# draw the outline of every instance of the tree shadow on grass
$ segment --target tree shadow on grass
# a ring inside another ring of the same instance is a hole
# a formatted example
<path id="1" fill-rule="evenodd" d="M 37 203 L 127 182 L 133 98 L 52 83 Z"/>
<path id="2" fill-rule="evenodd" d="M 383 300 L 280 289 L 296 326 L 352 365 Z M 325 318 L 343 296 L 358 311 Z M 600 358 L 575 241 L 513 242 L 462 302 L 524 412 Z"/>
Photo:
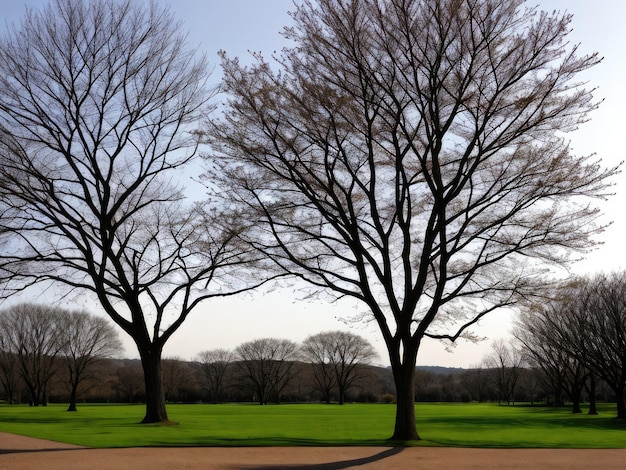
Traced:
<path id="1" fill-rule="evenodd" d="M 288 464 L 280 465 L 272 464 L 270 465 L 266 464 L 246 466 L 237 468 L 253 470 L 267 470 L 271 469 L 284 470 L 300 469 L 309 470 L 340 470 L 380 461 L 399 454 L 404 450 L 404 447 L 392 447 L 370 456 L 360 458 L 334 462 L 310 464 Z"/>
<path id="2" fill-rule="evenodd" d="M 501 407 L 501 413 L 494 411 L 481 414 L 430 416 L 421 422 L 418 419 L 418 428 L 422 427 L 423 434 L 428 439 L 427 444 L 442 446 L 493 448 L 524 448 L 531 447 L 586 448 L 623 447 L 616 434 L 626 430 L 625 422 L 608 415 L 600 416 L 589 416 L 585 414 L 574 414 L 566 408 L 520 407 Z M 611 443 L 607 445 L 602 436 L 609 438 Z"/>
<path id="3" fill-rule="evenodd" d="M 517 426 L 522 425 L 545 428 L 571 428 L 626 429 L 626 420 L 621 420 L 607 413 L 601 416 L 584 413 L 574 414 L 567 407 L 559 408 L 550 408 L 517 406 L 512 409 L 520 412 L 515 415 L 499 415 L 491 413 L 480 416 L 475 415 L 465 416 L 451 416 L 447 415 L 442 417 L 431 416 L 421 422 L 418 421 L 418 425 L 427 426 L 431 424 L 453 424 L 453 428 L 465 426 L 469 429 L 479 430 L 483 426 L 503 428 L 509 426 Z M 512 408 L 503 407 L 505 411 Z"/>

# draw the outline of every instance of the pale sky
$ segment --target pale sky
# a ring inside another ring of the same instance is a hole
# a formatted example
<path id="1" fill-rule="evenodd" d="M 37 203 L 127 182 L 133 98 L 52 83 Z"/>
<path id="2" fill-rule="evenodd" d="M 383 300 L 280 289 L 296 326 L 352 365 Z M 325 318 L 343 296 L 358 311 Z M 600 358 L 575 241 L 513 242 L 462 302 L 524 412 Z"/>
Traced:
<path id="1" fill-rule="evenodd" d="M 379 364 L 388 365 L 388 360 L 383 341 L 374 324 L 348 323 L 342 320 L 360 312 L 362 307 L 346 302 L 330 305 L 323 300 L 301 301 L 302 294 L 291 289 L 283 289 L 262 294 L 249 293 L 239 297 L 209 301 L 199 306 L 166 346 L 164 356 L 191 359 L 200 351 L 217 348 L 233 349 L 243 342 L 266 337 L 286 338 L 300 343 L 307 335 L 329 330 L 343 329 L 365 337 L 380 351 Z M 545 10 L 566 10 L 574 14 L 571 42 L 580 44 L 581 52 L 598 51 L 604 58 L 603 62 L 583 77 L 598 89 L 594 96 L 605 101 L 591 116 L 591 120 L 570 136 L 574 152 L 578 154 L 595 154 L 611 167 L 626 158 L 624 146 L 623 112 L 626 108 L 624 81 L 626 74 L 626 30 L 622 23 L 626 15 L 626 3 L 621 0 L 530 0 L 529 5 L 539 4 Z M 218 83 L 220 75 L 217 51 L 223 48 L 230 56 L 249 57 L 248 51 L 259 51 L 269 58 L 274 51 L 278 51 L 286 44 L 278 32 L 291 20 L 286 12 L 294 6 L 291 0 L 167 0 L 189 33 L 190 42 L 204 51 L 215 70 L 212 77 Z M 440 343 L 424 340 L 417 364 L 457 367 L 467 367 L 479 363 L 490 351 L 491 341 L 509 335 L 513 316 L 507 312 L 496 312 L 482 321 L 474 332 L 489 339 L 477 344 L 461 342 L 449 353 Z M 577 273 L 623 268 L 625 252 L 623 246 L 626 227 L 623 204 L 626 200 L 626 173 L 616 177 L 615 197 L 602 204 L 605 220 L 614 222 L 601 237 L 605 245 L 572 268 Z M 25 5 L 37 7 L 43 4 L 43 0 L 0 0 L 1 15 L 7 23 L 18 21 L 24 12 Z M 136 349 L 129 338 L 120 329 L 120 335 L 126 347 L 122 357 L 137 357 Z M 84 308 L 92 307 L 92 303 L 85 299 Z M 4 20 L 0 30 L 4 30 Z"/>

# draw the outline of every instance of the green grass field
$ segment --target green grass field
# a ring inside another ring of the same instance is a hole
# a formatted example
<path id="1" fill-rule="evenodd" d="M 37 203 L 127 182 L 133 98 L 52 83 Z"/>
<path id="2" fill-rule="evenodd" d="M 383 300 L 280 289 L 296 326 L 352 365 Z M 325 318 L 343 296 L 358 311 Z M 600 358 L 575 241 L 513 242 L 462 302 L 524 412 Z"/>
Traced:
<path id="1" fill-rule="evenodd" d="M 80 405 L 77 413 L 67 413 L 63 405 L 35 408 L 0 405 L 0 431 L 25 435 L 93 447 L 176 446 L 209 446 L 348 445 L 390 445 L 386 438 L 392 434 L 395 409 L 393 405 L 370 404 L 328 405 L 309 404 L 299 405 L 284 404 L 271 406 L 247 405 L 168 405 L 168 414 L 179 425 L 138 425 L 145 408 L 140 405 Z M 413 445 L 491 447 L 626 448 L 626 424 L 614 418 L 615 408 L 606 405 L 598 416 L 574 415 L 567 409 L 516 406 L 511 407 L 488 404 L 417 404 L 416 409 L 418 431 L 423 440 Z"/>

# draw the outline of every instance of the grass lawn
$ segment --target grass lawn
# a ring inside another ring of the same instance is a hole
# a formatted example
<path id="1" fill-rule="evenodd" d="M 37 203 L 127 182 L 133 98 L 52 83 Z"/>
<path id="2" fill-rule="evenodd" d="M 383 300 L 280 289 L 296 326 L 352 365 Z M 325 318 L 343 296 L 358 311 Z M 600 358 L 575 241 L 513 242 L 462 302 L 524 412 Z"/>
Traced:
<path id="1" fill-rule="evenodd" d="M 393 431 L 395 406 L 377 404 L 321 405 L 317 404 L 260 406 L 251 405 L 168 405 L 168 415 L 179 425 L 138 425 L 145 411 L 142 405 L 79 405 L 77 413 L 67 413 L 63 404 L 36 408 L 0 405 L 0 431 L 8 432 L 93 447 L 176 446 L 379 445 L 389 445 L 387 438 Z M 423 440 L 411 445 L 446 446 L 498 447 L 626 448 L 626 424 L 614 419 L 615 409 L 609 406 L 602 408 L 600 416 L 573 415 L 569 410 L 519 406 L 511 407 L 488 404 L 417 404 L 416 409 L 418 431 Z"/>

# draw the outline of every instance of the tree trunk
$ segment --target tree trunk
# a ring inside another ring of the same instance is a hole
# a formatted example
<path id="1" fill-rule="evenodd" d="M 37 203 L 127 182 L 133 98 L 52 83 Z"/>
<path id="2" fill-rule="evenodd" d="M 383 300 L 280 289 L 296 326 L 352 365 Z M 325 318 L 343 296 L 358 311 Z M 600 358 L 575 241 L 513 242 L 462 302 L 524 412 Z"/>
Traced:
<path id="1" fill-rule="evenodd" d="M 626 419 L 626 407 L 625 396 L 623 387 L 619 387 L 615 390 L 617 405 L 617 418 L 622 419 Z"/>
<path id="2" fill-rule="evenodd" d="M 39 398 L 37 393 L 34 387 L 29 383 L 28 382 L 26 386 L 30 395 L 29 406 L 34 407 L 39 406 Z"/>
<path id="3" fill-rule="evenodd" d="M 162 380 L 161 359 L 162 349 L 154 344 L 150 344 L 146 347 L 138 346 L 144 375 L 146 406 L 146 413 L 141 423 L 146 424 L 151 423 L 168 422 L 168 418 L 166 408 L 164 388 Z"/>
<path id="4" fill-rule="evenodd" d="M 415 390 L 414 386 L 416 361 L 414 359 L 401 363 L 392 364 L 392 370 L 396 387 L 397 403 L 394 433 L 391 439 L 404 441 L 420 439 L 416 429 L 415 410 Z"/>
<path id="5" fill-rule="evenodd" d="M 572 391 L 572 413 L 577 414 L 582 413 L 582 410 L 580 405 L 581 397 L 581 388 L 577 386 L 576 385 Z"/>
<path id="6" fill-rule="evenodd" d="M 266 404 L 266 396 L 265 386 L 263 386 L 257 385 L 256 387 L 258 395 L 258 404 L 262 406 Z"/>
<path id="7" fill-rule="evenodd" d="M 589 408 L 588 415 L 597 415 L 598 413 L 597 409 L 596 392 L 596 387 L 595 376 L 593 373 L 590 375 L 589 390 Z"/>
<path id="8" fill-rule="evenodd" d="M 77 391 L 78 383 L 73 382 L 72 380 L 69 405 L 67 411 L 69 412 L 73 412 L 77 411 L 76 402 Z"/>
<path id="9" fill-rule="evenodd" d="M 561 407 L 564 405 L 562 397 L 562 392 L 563 388 L 561 384 L 557 384 L 554 391 L 555 395 L 554 400 L 554 406 L 557 407 Z"/>
<path id="10" fill-rule="evenodd" d="M 15 387 L 13 381 L 11 377 L 9 377 L 10 371 L 8 374 L 7 372 L 7 377 L 6 381 L 2 381 L 2 385 L 5 391 L 8 404 L 14 404 L 14 397 L 15 391 L 14 393 Z"/>

